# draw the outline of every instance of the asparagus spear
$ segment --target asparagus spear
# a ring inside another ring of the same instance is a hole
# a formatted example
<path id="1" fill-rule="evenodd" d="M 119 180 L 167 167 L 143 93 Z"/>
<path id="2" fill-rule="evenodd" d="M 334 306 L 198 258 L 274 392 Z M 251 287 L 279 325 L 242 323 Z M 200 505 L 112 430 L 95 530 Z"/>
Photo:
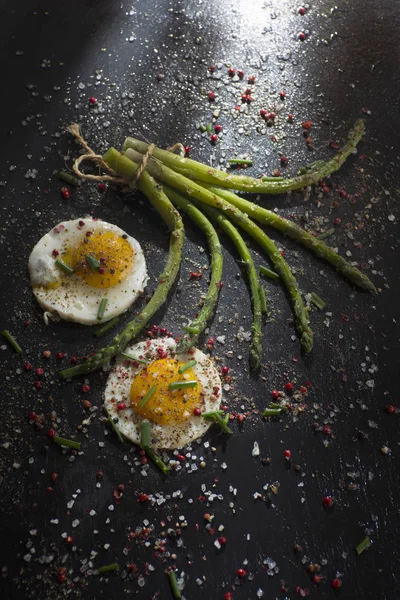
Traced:
<path id="1" fill-rule="evenodd" d="M 253 314 L 252 333 L 252 341 L 250 346 L 249 359 L 251 369 L 254 373 L 258 371 L 261 365 L 262 353 L 262 310 L 261 295 L 259 289 L 259 281 L 257 272 L 252 258 L 244 240 L 236 228 L 222 212 L 208 205 L 202 205 L 202 209 L 229 237 L 235 246 L 246 269 L 249 284 Z"/>
<path id="2" fill-rule="evenodd" d="M 363 120 L 358 120 L 349 134 L 346 142 L 333 158 L 323 163 L 316 170 L 312 170 L 293 178 L 281 181 L 263 181 L 251 177 L 226 173 L 190 159 L 180 157 L 170 152 L 157 148 L 153 149 L 153 156 L 190 179 L 197 180 L 210 184 L 230 189 L 234 189 L 246 192 L 253 192 L 267 194 L 278 194 L 300 189 L 316 183 L 327 177 L 340 168 L 345 161 L 355 150 L 357 145 L 364 135 L 365 125 Z M 127 151 L 128 157 L 130 147 L 143 154 L 148 150 L 148 144 L 128 136 L 123 146 L 123 151 Z"/>
<path id="3" fill-rule="evenodd" d="M 198 315 L 191 323 L 187 330 L 189 335 L 184 336 L 178 345 L 177 352 L 182 353 L 187 352 L 191 347 L 195 345 L 200 334 L 205 328 L 209 319 L 212 315 L 216 305 L 221 287 L 222 269 L 223 261 L 221 245 L 216 231 L 210 222 L 199 209 L 194 206 L 191 202 L 171 188 L 164 186 L 164 190 L 168 197 L 175 206 L 184 211 L 205 234 L 209 245 L 211 257 L 211 275 L 210 282 L 204 303 Z"/>
<path id="4" fill-rule="evenodd" d="M 315 237 L 300 227 L 295 223 L 278 215 L 271 211 L 238 196 L 232 192 L 206 184 L 202 184 L 212 192 L 216 193 L 248 215 L 253 219 L 279 230 L 315 253 L 318 256 L 324 259 L 337 269 L 342 275 L 354 284 L 362 289 L 376 293 L 376 288 L 368 277 L 338 254 L 320 239 Z"/>
<path id="5" fill-rule="evenodd" d="M 125 349 L 126 345 L 139 333 L 149 320 L 165 302 L 168 294 L 178 274 L 180 265 L 184 238 L 184 230 L 182 220 L 179 214 L 170 202 L 163 191 L 145 171 L 140 178 L 139 186 L 142 192 L 146 194 L 153 206 L 159 213 L 171 232 L 168 258 L 163 272 L 160 276 L 158 285 L 151 299 L 140 313 L 123 329 L 121 333 L 114 337 L 109 345 L 101 349 L 83 363 L 59 372 L 62 378 L 68 378 L 93 371 L 99 369 L 113 357 Z"/>
<path id="6" fill-rule="evenodd" d="M 297 328 L 301 337 L 302 348 L 307 352 L 311 351 L 313 343 L 313 337 L 309 324 L 308 312 L 303 302 L 296 279 L 275 244 L 247 215 L 225 200 L 218 194 L 212 193 L 200 185 L 188 179 L 157 161 L 150 159 L 147 164 L 147 171 L 156 179 L 163 182 L 180 191 L 189 198 L 220 209 L 232 220 L 256 240 L 267 253 L 287 290 L 291 298 Z M 111 168 L 125 177 L 131 178 L 135 176 L 138 166 L 127 157 L 122 155 L 112 147 L 104 154 L 103 159 Z"/>

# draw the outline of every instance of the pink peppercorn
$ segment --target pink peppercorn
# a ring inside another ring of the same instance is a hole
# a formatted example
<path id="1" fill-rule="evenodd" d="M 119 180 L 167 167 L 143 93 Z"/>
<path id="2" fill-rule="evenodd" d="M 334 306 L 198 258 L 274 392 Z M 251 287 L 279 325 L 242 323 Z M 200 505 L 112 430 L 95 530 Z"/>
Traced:
<path id="1" fill-rule="evenodd" d="M 211 144 L 212 142 L 213 144 L 217 142 L 218 140 L 218 136 L 216 134 L 212 134 L 210 137 Z"/>
<path id="2" fill-rule="evenodd" d="M 104 192 L 106 189 L 106 184 L 104 182 L 100 182 L 98 185 L 98 190 L 102 192 Z"/>
<path id="3" fill-rule="evenodd" d="M 215 70 L 215 65 L 210 65 L 209 70 L 212 74 Z"/>
<path id="4" fill-rule="evenodd" d="M 306 13 L 306 9 L 305 7 L 301 7 L 298 9 L 298 13 L 302 16 Z"/>
<path id="5" fill-rule="evenodd" d="M 138 498 L 138 502 L 141 503 L 147 502 L 149 499 L 148 495 L 145 493 L 141 493 Z"/>
<path id="6" fill-rule="evenodd" d="M 218 124 L 214 126 L 216 127 L 214 128 L 216 133 L 219 134 L 222 130 L 223 129 L 222 125 Z"/>
<path id="7" fill-rule="evenodd" d="M 300 41 L 304 41 L 306 38 L 306 34 L 304 32 L 300 32 L 298 36 Z"/>
<path id="8" fill-rule="evenodd" d="M 65 199 L 69 199 L 70 197 L 70 192 L 68 188 L 66 187 L 62 187 L 60 191 L 63 198 Z"/>
<path id="9" fill-rule="evenodd" d="M 81 388 L 82 393 L 86 393 L 90 392 L 90 386 L 87 384 L 83 384 Z"/>
<path id="10" fill-rule="evenodd" d="M 51 428 L 51 429 L 48 430 L 47 434 L 48 438 L 53 439 L 57 434 L 55 430 Z"/>
<path id="11" fill-rule="evenodd" d="M 211 91 L 208 92 L 208 97 L 209 101 L 214 101 L 215 99 L 215 92 Z"/>
<path id="12" fill-rule="evenodd" d="M 279 93 L 281 99 L 283 100 L 286 96 L 286 95 L 285 91 L 280 91 L 280 95 Z"/>
<path id="13" fill-rule="evenodd" d="M 236 418 L 238 423 L 240 424 L 244 422 L 245 418 L 245 417 L 246 416 L 241 413 L 239 413 Z"/>
<path id="14" fill-rule="evenodd" d="M 33 411 L 31 411 L 28 416 L 29 420 L 34 420 L 36 417 L 36 413 Z"/>
<path id="15" fill-rule="evenodd" d="M 291 457 L 291 451 L 287 449 L 287 450 L 284 451 L 284 455 L 286 459 L 290 459 Z"/>
<path id="16" fill-rule="evenodd" d="M 319 584 L 321 581 L 322 577 L 319 575 L 314 575 L 313 577 L 313 581 L 315 584 Z"/>
<path id="17" fill-rule="evenodd" d="M 232 66 L 231 68 L 229 68 L 228 72 L 229 76 L 233 77 L 235 74 L 235 70 Z"/>
<path id="18" fill-rule="evenodd" d="M 232 600 L 233 598 L 233 596 L 231 592 L 228 592 L 224 594 L 223 600 Z"/>
<path id="19" fill-rule="evenodd" d="M 333 579 L 331 583 L 333 588 L 338 589 L 342 586 L 342 581 L 340 579 L 336 578 L 334 579 Z"/>
<path id="20" fill-rule="evenodd" d="M 279 397 L 279 391 L 275 389 L 271 392 L 272 398 L 273 400 L 277 400 Z"/>
<path id="21" fill-rule="evenodd" d="M 40 367 L 35 370 L 35 374 L 39 377 L 43 376 L 44 372 L 43 368 L 40 368 Z"/>
<path id="22" fill-rule="evenodd" d="M 117 404 L 117 409 L 120 410 L 125 410 L 126 408 L 126 406 L 124 402 L 121 402 Z"/>
<path id="23" fill-rule="evenodd" d="M 392 405 L 388 404 L 387 406 L 386 404 L 385 410 L 387 414 L 394 414 L 396 411 L 395 407 Z"/>
<path id="24" fill-rule="evenodd" d="M 332 434 L 332 427 L 331 429 L 330 425 L 326 424 L 325 426 L 324 424 L 323 431 L 322 429 L 324 435 L 328 435 L 327 436 Z"/>
<path id="25" fill-rule="evenodd" d="M 222 375 L 227 375 L 229 371 L 229 367 L 225 366 L 222 366 L 221 371 Z"/>
<path id="26" fill-rule="evenodd" d="M 290 382 L 289 382 L 285 384 L 285 388 L 286 392 L 292 392 L 293 390 L 293 384 Z"/>
<path id="27" fill-rule="evenodd" d="M 32 369 L 32 367 L 31 363 L 27 362 L 26 364 L 25 362 L 25 370 L 28 371 Z"/>
<path id="28" fill-rule="evenodd" d="M 97 104 L 97 99 L 94 97 L 90 97 L 89 99 L 89 103 L 92 107 L 93 106 Z"/>
<path id="29" fill-rule="evenodd" d="M 197 407 L 195 407 L 193 411 L 193 414 L 196 416 L 200 416 L 201 414 L 201 409 Z"/>
<path id="30" fill-rule="evenodd" d="M 221 546 L 225 545 L 227 541 L 225 537 L 223 536 L 219 538 L 218 541 Z"/>
<path id="31" fill-rule="evenodd" d="M 322 501 L 323 506 L 327 508 L 331 507 L 333 503 L 333 500 L 331 496 L 325 496 Z"/>
<path id="32" fill-rule="evenodd" d="M 247 575 L 247 571 L 245 569 L 239 568 L 237 571 L 237 576 L 240 578 L 242 578 L 246 576 Z"/>
<path id="33" fill-rule="evenodd" d="M 61 359 L 64 358 L 65 355 L 63 354 L 65 353 L 59 352 L 58 351 L 56 355 L 57 359 Z"/>
<path id="34" fill-rule="evenodd" d="M 41 387 L 41 382 L 39 381 L 34 381 L 34 384 L 33 384 L 36 389 L 40 389 Z"/>

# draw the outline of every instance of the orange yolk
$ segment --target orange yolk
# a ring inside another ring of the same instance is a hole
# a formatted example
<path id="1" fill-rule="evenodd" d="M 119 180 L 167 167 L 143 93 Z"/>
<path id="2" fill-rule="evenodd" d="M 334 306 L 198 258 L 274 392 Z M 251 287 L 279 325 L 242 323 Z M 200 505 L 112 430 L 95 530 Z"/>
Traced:
<path id="1" fill-rule="evenodd" d="M 130 398 L 131 404 L 136 413 L 153 422 L 163 425 L 174 425 L 184 422 L 193 414 L 193 410 L 200 405 L 201 387 L 192 368 L 187 369 L 182 375 L 177 371 L 184 363 L 172 358 L 167 358 L 154 361 L 143 368 L 133 381 L 130 392 Z M 168 387 L 171 382 L 197 380 L 197 387 L 171 390 Z M 155 384 L 156 390 L 142 407 L 141 404 L 144 397 Z"/>
<path id="2" fill-rule="evenodd" d="M 111 288 L 121 283 L 133 268 L 134 252 L 128 241 L 120 235 L 111 231 L 98 230 L 93 232 L 89 237 L 84 237 L 80 244 L 75 247 L 71 250 L 70 256 L 67 255 L 62 258 L 74 268 L 74 273 L 84 280 L 89 286 L 97 288 Z M 92 269 L 87 260 L 87 255 L 93 256 L 100 264 L 100 268 L 97 270 Z"/>

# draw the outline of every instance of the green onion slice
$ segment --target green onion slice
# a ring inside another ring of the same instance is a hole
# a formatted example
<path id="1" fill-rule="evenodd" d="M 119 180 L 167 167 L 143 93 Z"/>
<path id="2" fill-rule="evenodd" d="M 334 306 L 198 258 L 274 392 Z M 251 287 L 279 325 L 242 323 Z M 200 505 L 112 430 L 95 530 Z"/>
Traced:
<path id="1" fill-rule="evenodd" d="M 68 265 L 60 259 L 57 258 L 55 261 L 56 266 L 61 270 L 67 274 L 70 275 L 74 273 L 74 269 Z"/>
<path id="2" fill-rule="evenodd" d="M 279 274 L 273 271 L 262 265 L 260 265 L 259 268 L 259 273 L 270 278 L 271 279 L 276 280 L 280 278 Z"/>
<path id="3" fill-rule="evenodd" d="M 146 450 L 150 447 L 151 439 L 151 426 L 149 421 L 147 420 L 143 420 L 141 424 L 141 431 L 140 444 L 141 448 Z"/>
<path id="4" fill-rule="evenodd" d="M 120 321 L 118 316 L 116 316 L 101 327 L 100 327 L 95 331 L 95 335 L 98 337 L 102 336 L 105 333 Z"/>
<path id="5" fill-rule="evenodd" d="M 22 353 L 22 349 L 12 334 L 7 330 L 3 330 L 2 332 L 2 336 L 7 340 L 14 350 L 18 353 Z"/>
<path id="6" fill-rule="evenodd" d="M 174 598 L 178 600 L 182 598 L 179 588 L 178 588 L 176 576 L 174 571 L 170 571 L 168 574 L 170 584 L 172 593 Z"/>
<path id="7" fill-rule="evenodd" d="M 192 367 L 196 365 L 197 363 L 197 361 L 193 359 L 185 363 L 178 369 L 178 373 L 181 374 L 182 374 Z"/>
<path id="8" fill-rule="evenodd" d="M 119 570 L 119 564 L 117 563 L 113 563 L 111 564 L 102 566 L 98 568 L 98 572 L 99 574 L 107 572 L 115 571 Z"/>
<path id="9" fill-rule="evenodd" d="M 87 254 L 85 257 L 88 264 L 90 268 L 94 271 L 99 271 L 100 267 L 100 262 L 91 254 Z"/>
<path id="10" fill-rule="evenodd" d="M 326 306 L 326 302 L 321 298 L 314 292 L 311 292 L 310 295 L 310 299 L 313 304 L 320 310 L 321 310 Z"/>
<path id="11" fill-rule="evenodd" d="M 100 320 L 102 320 L 104 316 L 105 312 L 108 302 L 108 298 L 104 297 L 101 301 L 98 310 L 97 319 Z"/>
<path id="12" fill-rule="evenodd" d="M 154 384 L 148 391 L 143 398 L 140 403 L 140 407 L 143 407 L 148 401 L 155 392 L 157 388 L 156 384 L 155 386 Z"/>
<path id="13" fill-rule="evenodd" d="M 56 436 L 53 438 L 53 442 L 59 445 L 67 447 L 78 450 L 80 450 L 81 446 L 81 444 L 82 443 L 71 440 L 66 439 L 61 437 Z"/>
<path id="14" fill-rule="evenodd" d="M 140 363 L 141 364 L 148 364 L 148 361 L 132 356 L 125 352 L 121 352 L 120 355 L 126 359 L 131 361 Z"/>
<path id="15" fill-rule="evenodd" d="M 186 381 L 179 381 L 173 382 L 168 385 L 168 389 L 172 390 L 176 390 L 189 388 L 193 388 L 197 387 L 198 384 L 196 380 L 190 380 Z"/>
<path id="16" fill-rule="evenodd" d="M 367 549 L 372 545 L 372 542 L 368 536 L 366 536 L 360 543 L 356 548 L 357 555 L 359 555 Z"/>

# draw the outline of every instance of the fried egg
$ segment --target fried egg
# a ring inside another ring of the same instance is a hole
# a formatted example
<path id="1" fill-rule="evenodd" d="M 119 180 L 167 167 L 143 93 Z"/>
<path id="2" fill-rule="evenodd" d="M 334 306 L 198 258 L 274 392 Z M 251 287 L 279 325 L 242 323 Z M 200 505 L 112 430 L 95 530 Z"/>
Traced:
<path id="1" fill-rule="evenodd" d="M 62 222 L 41 238 L 33 249 L 28 262 L 31 283 L 34 295 L 43 309 L 68 321 L 74 321 L 87 325 L 108 321 L 128 309 L 142 292 L 148 279 L 144 255 L 139 242 L 117 226 L 98 219 L 88 218 L 79 219 Z"/>
<path id="2" fill-rule="evenodd" d="M 188 353 L 176 354 L 176 342 L 170 338 L 150 340 L 138 343 L 127 348 L 123 355 L 119 356 L 108 378 L 105 391 L 105 409 L 117 429 L 127 438 L 136 444 L 140 444 L 142 422 L 146 419 L 151 423 L 151 443 L 154 448 L 172 449 L 181 448 L 202 436 L 211 426 L 212 422 L 201 417 L 201 413 L 219 410 L 221 402 L 221 381 L 217 370 L 211 358 L 198 349 L 193 349 Z M 127 360 L 126 355 L 132 356 Z"/>

